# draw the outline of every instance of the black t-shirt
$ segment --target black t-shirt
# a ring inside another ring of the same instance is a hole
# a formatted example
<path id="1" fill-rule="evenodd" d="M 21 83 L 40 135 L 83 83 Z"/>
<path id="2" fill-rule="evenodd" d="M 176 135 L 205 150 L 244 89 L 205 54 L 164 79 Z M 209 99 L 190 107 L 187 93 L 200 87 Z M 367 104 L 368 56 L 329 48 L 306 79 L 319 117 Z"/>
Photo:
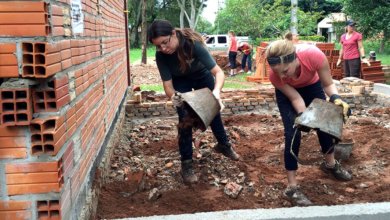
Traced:
<path id="1" fill-rule="evenodd" d="M 179 77 L 185 77 L 189 79 L 198 79 L 202 78 L 207 74 L 211 74 L 210 70 L 217 65 L 215 61 L 208 51 L 203 45 L 202 43 L 195 41 L 194 45 L 193 52 L 192 60 L 187 62 L 190 62 L 190 67 L 183 74 L 180 69 L 180 65 L 178 57 L 177 52 L 170 54 L 165 54 L 161 52 L 157 51 L 156 54 L 156 60 L 157 66 L 159 70 L 162 81 L 168 81 L 174 78 Z"/>

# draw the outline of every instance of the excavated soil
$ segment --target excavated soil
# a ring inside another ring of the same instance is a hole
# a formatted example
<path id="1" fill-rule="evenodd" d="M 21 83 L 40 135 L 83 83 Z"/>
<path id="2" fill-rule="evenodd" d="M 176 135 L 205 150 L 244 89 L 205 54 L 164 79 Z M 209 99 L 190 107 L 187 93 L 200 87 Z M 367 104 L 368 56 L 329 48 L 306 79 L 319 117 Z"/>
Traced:
<path id="1" fill-rule="evenodd" d="M 155 119 L 141 120 L 127 119 L 123 128 L 127 132 L 115 149 L 111 163 L 110 182 L 103 186 L 98 203 L 96 218 L 103 219 L 202 212 L 241 209 L 290 207 L 292 205 L 281 195 L 287 184 L 283 160 L 283 152 L 284 144 L 283 129 L 280 117 L 278 113 L 262 114 L 254 114 L 223 116 L 225 126 L 237 152 L 242 156 L 240 161 L 232 161 L 213 151 L 214 139 L 210 129 L 204 132 L 194 131 L 194 158 L 195 169 L 200 181 L 196 185 L 188 186 L 183 183 L 180 174 L 180 162 L 177 144 L 177 119 Z M 330 205 L 390 201 L 390 108 L 378 108 L 362 111 L 355 111 L 343 129 L 343 140 L 352 139 L 354 144 L 351 156 L 341 162 L 354 176 L 353 180 L 348 182 L 340 182 L 319 170 L 319 165 L 322 161 L 322 156 L 315 132 L 311 132 L 303 135 L 300 158 L 311 163 L 307 165 L 300 165 L 298 175 L 303 190 L 315 205 Z M 235 200 L 224 193 L 224 187 L 227 182 L 234 182 L 244 188 Z"/>

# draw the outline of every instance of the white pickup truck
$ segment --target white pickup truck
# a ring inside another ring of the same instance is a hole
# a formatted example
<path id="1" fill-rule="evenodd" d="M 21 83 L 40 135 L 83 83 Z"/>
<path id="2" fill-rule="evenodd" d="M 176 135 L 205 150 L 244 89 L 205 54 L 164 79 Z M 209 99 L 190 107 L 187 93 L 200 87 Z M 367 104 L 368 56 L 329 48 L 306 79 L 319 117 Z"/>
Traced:
<path id="1" fill-rule="evenodd" d="M 228 48 L 228 42 L 229 36 L 227 35 L 208 35 L 208 37 L 205 42 L 208 49 L 211 50 L 227 50 Z M 248 42 L 250 40 L 248 36 L 236 36 L 237 40 L 237 42 L 243 42 L 241 41 Z"/>

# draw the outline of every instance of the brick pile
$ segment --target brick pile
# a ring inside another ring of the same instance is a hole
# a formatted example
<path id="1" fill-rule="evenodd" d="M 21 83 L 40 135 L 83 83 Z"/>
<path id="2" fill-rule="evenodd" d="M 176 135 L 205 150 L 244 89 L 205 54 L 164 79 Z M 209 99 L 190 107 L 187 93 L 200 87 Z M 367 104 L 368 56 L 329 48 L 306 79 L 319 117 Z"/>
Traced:
<path id="1" fill-rule="evenodd" d="M 268 72 L 270 67 L 266 61 L 265 53 L 268 42 L 262 42 L 256 49 L 256 61 L 255 59 L 256 67 L 256 71 L 254 75 L 247 77 L 247 81 L 263 83 L 269 83 L 269 76 Z M 324 43 L 316 42 L 315 44 L 326 56 L 330 67 L 332 78 L 338 80 L 344 78 L 344 74 L 343 70 L 341 66 L 337 66 L 337 61 L 340 55 L 340 51 L 335 49 L 335 43 Z M 383 83 L 386 81 L 384 73 L 383 68 L 380 61 L 372 61 L 370 68 L 366 63 L 361 63 L 362 74 L 361 72 L 362 79 L 378 83 Z"/>
<path id="2" fill-rule="evenodd" d="M 86 200 L 85 196 L 92 182 L 90 173 L 102 148 L 127 89 L 127 57 L 125 32 L 124 1 L 98 0 L 82 0 L 82 12 L 84 16 L 84 29 L 82 34 L 72 34 L 70 0 L 42 1 L 0 1 L 0 185 L 0 219 L 77 219 Z"/>

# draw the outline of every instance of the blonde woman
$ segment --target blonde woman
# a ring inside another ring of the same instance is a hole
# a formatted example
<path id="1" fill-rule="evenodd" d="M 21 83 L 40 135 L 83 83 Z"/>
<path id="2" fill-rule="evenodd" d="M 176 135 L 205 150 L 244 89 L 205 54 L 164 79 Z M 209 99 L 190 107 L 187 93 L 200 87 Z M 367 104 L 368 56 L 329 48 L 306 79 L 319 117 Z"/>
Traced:
<path id="1" fill-rule="evenodd" d="M 294 204 L 292 205 L 305 206 L 313 204 L 301 190 L 298 183 L 297 178 L 298 163 L 294 156 L 289 152 L 291 144 L 293 152 L 298 156 L 301 138 L 301 131 L 295 131 L 294 123 L 296 118 L 301 115 L 314 98 L 326 99 L 325 93 L 330 97 L 330 101 L 343 107 L 345 120 L 350 113 L 348 104 L 342 101 L 339 95 L 331 77 L 329 65 L 325 55 L 316 46 L 305 44 L 294 44 L 292 41 L 292 34 L 286 34 L 290 39 L 279 40 L 274 42 L 269 45 L 266 52 L 267 60 L 271 68 L 270 75 L 270 80 L 275 89 L 277 105 L 281 115 L 284 127 L 285 145 L 284 156 L 284 160 L 288 183 L 284 196 Z M 342 168 L 339 162 L 335 160 L 333 148 L 334 142 L 333 137 L 321 131 L 317 131 L 317 134 L 324 158 L 320 168 L 324 171 L 332 174 L 336 179 L 346 181 L 351 180 L 352 176 L 349 172 Z"/>

